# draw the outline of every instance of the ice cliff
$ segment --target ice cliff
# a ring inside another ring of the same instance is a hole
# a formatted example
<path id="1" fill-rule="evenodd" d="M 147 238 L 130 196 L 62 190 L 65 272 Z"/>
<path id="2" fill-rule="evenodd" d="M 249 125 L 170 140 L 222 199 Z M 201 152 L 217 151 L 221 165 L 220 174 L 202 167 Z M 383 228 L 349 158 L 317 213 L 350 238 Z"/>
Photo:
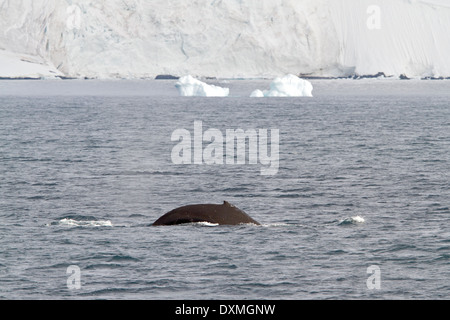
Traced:
<path id="1" fill-rule="evenodd" d="M 289 74 L 332 77 L 383 73 L 387 75 L 414 77 L 450 77 L 450 0 L 207 0 L 190 1 L 178 0 L 0 0 L 0 77 L 13 73 L 7 66 L 13 55 L 25 55 L 35 62 L 31 74 L 51 75 L 58 71 L 68 77 L 121 78 L 144 78 L 164 74 L 230 78 L 274 77 Z M 34 68 L 37 64 L 45 68 L 36 74 Z"/>

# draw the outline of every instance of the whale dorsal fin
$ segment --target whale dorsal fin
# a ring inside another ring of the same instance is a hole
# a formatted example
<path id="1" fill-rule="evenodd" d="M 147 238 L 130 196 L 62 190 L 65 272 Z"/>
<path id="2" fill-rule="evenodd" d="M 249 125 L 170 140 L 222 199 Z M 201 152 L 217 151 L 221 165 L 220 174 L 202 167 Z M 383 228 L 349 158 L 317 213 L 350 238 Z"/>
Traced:
<path id="1" fill-rule="evenodd" d="M 223 205 L 225 206 L 232 207 L 234 206 L 229 203 L 230 202 L 224 201 Z"/>

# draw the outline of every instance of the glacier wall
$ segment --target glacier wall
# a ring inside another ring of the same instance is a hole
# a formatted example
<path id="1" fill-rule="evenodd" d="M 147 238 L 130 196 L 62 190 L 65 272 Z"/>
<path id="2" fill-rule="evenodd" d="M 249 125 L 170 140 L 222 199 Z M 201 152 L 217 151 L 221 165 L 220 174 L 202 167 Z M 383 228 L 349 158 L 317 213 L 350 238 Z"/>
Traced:
<path id="1" fill-rule="evenodd" d="M 450 0 L 190 0 L 0 0 L 0 51 L 36 56 L 69 77 L 119 78 L 132 78 L 153 77 L 159 74 L 186 75 L 233 78 L 275 77 L 289 73 L 316 76 L 345 76 L 353 74 L 375 74 L 379 72 L 396 76 L 404 74 L 409 77 L 450 76 Z M 0 54 L 0 78 L 2 75 L 2 59 Z"/>

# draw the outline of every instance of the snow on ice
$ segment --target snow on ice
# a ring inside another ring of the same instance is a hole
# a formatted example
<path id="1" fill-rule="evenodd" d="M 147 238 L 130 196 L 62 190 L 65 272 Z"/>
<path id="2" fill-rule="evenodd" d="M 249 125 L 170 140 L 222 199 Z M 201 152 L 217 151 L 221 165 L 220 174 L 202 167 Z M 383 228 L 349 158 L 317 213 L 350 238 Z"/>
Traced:
<path id="1" fill-rule="evenodd" d="M 42 78 L 54 78 L 59 76 L 63 76 L 63 74 L 53 66 L 46 63 L 42 58 L 34 56 L 9 52 L 4 50 L 0 50 L 0 78 L 10 78 L 12 79 L 29 78 L 37 79 Z"/>

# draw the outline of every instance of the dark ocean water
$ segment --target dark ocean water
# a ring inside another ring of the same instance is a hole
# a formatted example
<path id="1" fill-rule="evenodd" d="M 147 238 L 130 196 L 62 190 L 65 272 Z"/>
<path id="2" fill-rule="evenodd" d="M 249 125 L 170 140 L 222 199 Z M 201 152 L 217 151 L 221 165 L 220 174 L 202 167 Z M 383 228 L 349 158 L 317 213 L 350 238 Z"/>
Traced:
<path id="1" fill-rule="evenodd" d="M 449 299 L 450 288 L 450 81 L 339 80 L 313 82 L 315 98 L 247 98 L 252 90 L 269 86 L 265 81 L 234 81 L 219 84 L 232 88 L 229 98 L 179 98 L 172 81 L 0 81 L 0 299 Z M 273 176 L 260 175 L 261 165 L 174 165 L 171 159 L 172 131 L 184 128 L 193 133 L 194 121 L 202 121 L 204 130 L 215 128 L 225 133 L 227 129 L 280 129 L 279 171 Z M 164 213 L 182 205 L 200 203 L 221 203 L 225 200 L 232 202 L 263 225 L 221 226 L 198 224 L 169 227 L 148 226 Z M 79 273 L 68 273 L 68 266 L 76 266 Z M 377 275 L 370 272 L 372 265 L 380 271 Z M 379 289 L 371 287 L 370 283 L 379 284 Z"/>

